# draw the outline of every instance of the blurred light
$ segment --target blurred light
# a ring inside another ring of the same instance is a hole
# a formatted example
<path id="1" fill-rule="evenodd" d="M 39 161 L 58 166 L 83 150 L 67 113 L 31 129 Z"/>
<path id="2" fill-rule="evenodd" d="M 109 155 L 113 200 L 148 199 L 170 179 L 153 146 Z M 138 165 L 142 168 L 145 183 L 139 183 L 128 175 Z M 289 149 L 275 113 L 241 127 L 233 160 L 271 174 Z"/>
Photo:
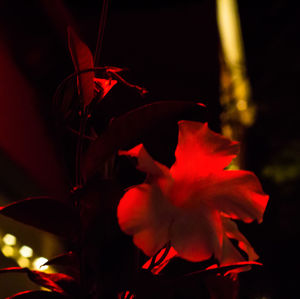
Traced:
<path id="1" fill-rule="evenodd" d="M 248 106 L 246 110 L 242 111 L 241 112 L 240 116 L 240 120 L 242 124 L 248 127 L 252 125 L 254 123 L 255 119 L 256 111 L 255 112 L 255 108 L 252 104 L 252 106 Z"/>
<path id="2" fill-rule="evenodd" d="M 235 161 L 231 161 L 233 162 L 227 167 L 226 166 L 226 170 L 239 170 L 240 169 L 239 165 L 237 165 Z"/>
<path id="3" fill-rule="evenodd" d="M 226 63 L 228 63 L 233 67 L 236 63 L 240 63 L 244 61 L 243 49 L 243 45 L 241 39 L 242 34 L 241 33 L 240 24 L 237 5 L 236 0 L 217 0 L 217 17 L 218 25 L 222 43 L 224 54 L 226 59 Z"/>
<path id="4" fill-rule="evenodd" d="M 251 100 L 251 88 L 247 73 L 242 34 L 238 5 L 238 0 L 216 0 L 216 8 L 217 20 L 221 46 L 220 53 L 220 102 L 223 108 L 221 115 L 222 131 L 225 136 L 236 141 L 242 141 L 245 133 L 245 129 L 253 124 L 255 120 L 255 106 Z M 241 151 L 238 158 L 233 161 L 228 169 L 237 169 L 244 164 L 244 152 Z"/>
<path id="5" fill-rule="evenodd" d="M 14 248 L 8 245 L 4 245 L 1 249 L 2 252 L 5 257 L 10 257 L 14 256 L 15 252 Z"/>
<path id="6" fill-rule="evenodd" d="M 225 125 L 222 127 L 222 131 L 223 135 L 224 135 L 230 138 L 231 139 L 233 139 L 233 133 L 232 128 L 231 126 L 227 124 L 228 125 Z"/>
<path id="7" fill-rule="evenodd" d="M 40 257 L 36 259 L 33 262 L 33 267 L 37 270 L 44 270 L 48 269 L 48 266 L 41 266 L 44 264 L 49 260 L 43 257 Z"/>
<path id="8" fill-rule="evenodd" d="M 33 252 L 32 248 L 29 247 L 24 245 L 24 246 L 21 247 L 19 251 L 19 252 L 23 257 L 27 258 L 32 257 L 33 253 Z"/>
<path id="9" fill-rule="evenodd" d="M 239 99 L 236 105 L 237 109 L 240 111 L 245 111 L 248 107 L 248 105 L 246 101 L 242 99 L 240 101 Z"/>
<path id="10" fill-rule="evenodd" d="M 24 257 L 20 257 L 17 261 L 18 265 L 21 267 L 28 268 L 30 264 L 30 260 L 29 259 Z"/>
<path id="11" fill-rule="evenodd" d="M 16 237 L 14 235 L 10 234 L 6 234 L 3 238 L 4 239 L 2 239 L 5 244 L 11 246 L 15 245 L 16 243 Z"/>

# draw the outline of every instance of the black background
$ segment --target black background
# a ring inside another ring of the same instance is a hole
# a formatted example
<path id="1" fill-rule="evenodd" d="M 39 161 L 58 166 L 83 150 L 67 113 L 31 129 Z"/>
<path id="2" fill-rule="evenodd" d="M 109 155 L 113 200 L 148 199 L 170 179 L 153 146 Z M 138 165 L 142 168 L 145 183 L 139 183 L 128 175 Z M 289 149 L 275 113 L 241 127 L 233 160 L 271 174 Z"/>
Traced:
<path id="1" fill-rule="evenodd" d="M 298 87 L 300 59 L 299 28 L 299 13 L 296 7 L 296 1 L 261 1 L 239 1 L 239 6 L 248 72 L 251 83 L 254 101 L 258 109 L 257 121 L 247 132 L 246 168 L 254 171 L 262 181 L 266 193 L 270 194 L 270 201 L 266 211 L 264 223 L 260 225 L 252 224 L 242 228 L 260 256 L 265 267 L 241 274 L 241 298 L 296 298 L 298 293 L 297 282 L 297 237 L 299 233 L 298 215 L 299 207 L 299 192 L 300 162 L 299 157 L 300 149 L 297 101 L 299 100 Z M 110 65 L 128 68 L 124 76 L 131 82 L 146 87 L 150 92 L 147 100 L 191 100 L 198 99 L 208 106 L 208 119 L 210 127 L 216 130 L 220 129 L 219 116 L 221 109 L 218 101 L 219 87 L 218 37 L 214 1 L 169 1 L 165 0 L 130 1 L 112 0 L 109 5 L 108 15 L 100 61 L 100 65 Z M 41 101 L 41 113 L 51 128 L 52 121 L 51 106 L 51 98 L 59 82 L 74 70 L 67 46 L 66 24 L 71 24 L 91 49 L 95 50 L 101 6 L 101 1 L 90 0 L 82 2 L 63 1 L 65 12 L 61 11 L 60 1 L 0 1 L 0 30 L 20 70 L 35 89 Z M 264 171 L 267 166 L 271 166 L 273 170 L 288 175 L 278 180 Z M 129 94 L 123 98 L 135 105 L 137 100 Z M 117 89 L 111 92 L 111 96 L 121 96 L 123 91 Z M 293 175 L 289 175 L 288 169 L 293 169 Z"/>

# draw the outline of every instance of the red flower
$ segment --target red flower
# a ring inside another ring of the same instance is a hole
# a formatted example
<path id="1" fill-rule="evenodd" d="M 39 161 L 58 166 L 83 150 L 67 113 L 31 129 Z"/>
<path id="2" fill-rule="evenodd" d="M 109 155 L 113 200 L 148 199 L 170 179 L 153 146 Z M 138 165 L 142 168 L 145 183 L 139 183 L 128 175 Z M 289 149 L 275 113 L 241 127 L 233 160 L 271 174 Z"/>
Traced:
<path id="1" fill-rule="evenodd" d="M 118 218 L 121 229 L 126 233 L 133 236 L 133 242 L 149 256 L 153 255 L 169 241 L 173 247 L 182 258 L 192 261 L 202 261 L 209 258 L 213 255 L 220 261 L 221 265 L 239 262 L 245 260 L 229 239 L 234 239 L 238 241 L 238 247 L 247 253 L 249 260 L 256 260 L 258 256 L 247 240 L 240 232 L 236 224 L 232 219 L 239 219 L 245 222 L 250 222 L 254 220 L 261 221 L 269 197 L 264 193 L 258 179 L 252 172 L 237 170 L 223 170 L 239 152 L 239 144 L 209 130 L 207 124 L 189 121 L 180 121 L 178 143 L 175 154 L 176 161 L 170 169 L 151 158 L 141 143 L 130 151 L 121 153 L 137 157 L 139 169 L 148 175 L 145 183 L 133 187 L 125 193 L 118 206 Z"/>
<path id="2" fill-rule="evenodd" d="M 102 100 L 110 90 L 117 82 L 117 80 L 111 79 L 94 78 L 95 88 L 95 89 L 99 94 L 100 92 L 102 93 L 101 98 Z"/>

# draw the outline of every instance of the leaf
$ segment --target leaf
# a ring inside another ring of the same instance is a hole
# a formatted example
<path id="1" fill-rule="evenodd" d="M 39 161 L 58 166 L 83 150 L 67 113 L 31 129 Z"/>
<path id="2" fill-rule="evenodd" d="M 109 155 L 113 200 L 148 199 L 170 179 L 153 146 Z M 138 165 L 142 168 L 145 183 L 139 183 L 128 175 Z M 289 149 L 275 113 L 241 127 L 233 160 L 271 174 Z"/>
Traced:
<path id="1" fill-rule="evenodd" d="M 208 274 L 221 274 L 225 276 L 230 273 L 234 270 L 242 268 L 248 266 L 256 265 L 258 266 L 262 266 L 262 264 L 258 262 L 252 261 L 246 261 L 242 262 L 238 262 L 233 264 L 221 266 L 213 265 L 202 270 L 197 271 L 184 275 L 185 278 L 196 277 L 202 276 Z"/>
<path id="2" fill-rule="evenodd" d="M 53 266 L 51 265 L 58 266 L 67 266 L 75 268 L 78 268 L 79 266 L 79 261 L 78 257 L 74 252 L 70 251 L 70 252 L 59 255 L 47 261 L 44 265 Z"/>
<path id="3" fill-rule="evenodd" d="M 76 72 L 80 72 L 80 71 L 92 69 L 94 68 L 93 60 L 93 56 L 87 45 L 83 43 L 72 28 L 68 26 L 68 42 L 69 48 L 74 66 Z M 95 75 L 94 71 L 90 71 L 82 73 L 78 76 L 78 92 L 82 99 L 84 107 L 90 104 L 94 96 L 94 79 Z"/>
<path id="4" fill-rule="evenodd" d="M 56 292 L 64 295 L 68 294 L 71 295 L 75 295 L 80 293 L 79 287 L 77 283 L 74 278 L 65 274 L 61 273 L 46 273 L 38 271 L 32 271 L 28 270 L 28 276 L 31 280 L 37 284 Z"/>
<path id="5" fill-rule="evenodd" d="M 119 149 L 135 143 L 137 144 L 140 139 L 148 130 L 161 122 L 177 116 L 185 111 L 204 105 L 186 101 L 166 101 L 162 102 L 157 102 L 140 107 L 129 112 L 111 121 L 111 123 L 107 130 L 90 146 L 83 160 L 82 169 L 82 174 L 85 179 L 90 178 L 110 155 Z"/>
<path id="6" fill-rule="evenodd" d="M 58 271 L 61 272 L 65 273 L 69 275 L 79 281 L 80 279 L 80 263 L 79 256 L 74 252 L 70 252 L 62 254 L 59 255 L 49 260 L 41 266 L 55 266 Z"/>
<path id="7" fill-rule="evenodd" d="M 69 238 L 73 237 L 76 234 L 79 223 L 79 219 L 74 208 L 45 195 L 44 197 L 33 197 L 15 202 L 3 207 L 0 207 L 0 214 L 11 218 L 15 220 L 34 227 L 54 234 L 62 237 Z"/>
<path id="8" fill-rule="evenodd" d="M 6 298 L 7 299 L 39 299 L 64 298 L 70 298 L 67 296 L 65 296 L 55 292 L 41 291 L 25 291 Z"/>
<path id="9" fill-rule="evenodd" d="M 74 278 L 65 274 L 59 273 L 45 273 L 40 271 L 30 270 L 28 268 L 14 267 L 8 268 L 0 269 L 0 273 L 26 273 L 29 279 L 35 283 L 46 288 L 50 289 L 50 290 L 59 294 L 66 295 L 79 294 L 80 292 L 79 287 L 77 283 Z"/>

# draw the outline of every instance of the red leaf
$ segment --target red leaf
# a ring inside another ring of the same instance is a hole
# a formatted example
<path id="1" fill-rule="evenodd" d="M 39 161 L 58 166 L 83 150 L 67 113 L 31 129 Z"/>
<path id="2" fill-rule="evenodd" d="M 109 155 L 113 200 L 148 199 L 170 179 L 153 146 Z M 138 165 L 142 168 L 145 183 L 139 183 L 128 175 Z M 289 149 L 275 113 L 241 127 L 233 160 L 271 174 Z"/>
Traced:
<path id="1" fill-rule="evenodd" d="M 93 69 L 94 67 L 93 60 L 93 56 L 91 52 L 87 46 L 80 39 L 72 28 L 68 26 L 68 40 L 69 48 L 76 73 L 84 70 Z M 82 99 L 84 107 L 90 104 L 94 96 L 94 78 L 95 76 L 94 71 L 90 71 L 82 73 L 78 76 L 78 92 Z"/>
<path id="2" fill-rule="evenodd" d="M 140 107 L 125 114 L 113 120 L 108 128 L 89 148 L 84 158 L 82 167 L 83 177 L 87 179 L 92 176 L 105 160 L 113 153 L 119 149 L 125 147 L 134 142 L 137 144 L 142 135 L 148 130 L 160 122 L 177 116 L 184 112 L 184 111 L 204 105 L 193 102 L 181 101 L 165 101 L 163 102 L 157 102 Z"/>
<path id="3" fill-rule="evenodd" d="M 6 273 L 10 272 L 19 273 L 26 273 L 30 280 L 39 285 L 49 289 L 54 292 L 64 295 L 73 294 L 79 294 L 79 287 L 77 283 L 74 278 L 65 274 L 59 273 L 45 273 L 40 271 L 30 270 L 28 268 L 12 267 L 8 268 L 0 269 L 0 273 Z"/>
<path id="4" fill-rule="evenodd" d="M 22 273 L 27 273 L 28 268 L 27 270 L 27 268 L 15 267 L 11 267 L 7 268 L 4 268 L 0 269 L 0 273 L 6 273 L 11 272 L 9 273 L 13 272 Z"/>
<path id="5" fill-rule="evenodd" d="M 11 218 L 15 220 L 34 227 L 63 237 L 70 238 L 77 232 L 77 228 L 79 221 L 76 212 L 73 207 L 48 197 L 34 197 L 21 200 L 0 208 L 0 214 Z"/>
<path id="6" fill-rule="evenodd" d="M 249 266 L 257 265 L 258 266 L 262 266 L 262 264 L 258 262 L 252 261 L 245 261 L 243 262 L 238 262 L 233 264 L 221 266 L 219 266 L 215 264 L 206 268 L 202 270 L 197 271 L 184 275 L 185 278 L 203 276 L 201 275 L 212 274 L 221 274 L 225 276 L 235 270 L 243 268 Z"/>
<path id="7" fill-rule="evenodd" d="M 53 291 L 66 295 L 67 294 L 78 294 L 79 288 L 79 287 L 74 278 L 65 274 L 59 273 L 51 273 L 51 274 L 38 271 L 28 271 L 28 277 L 34 282 Z"/>
<path id="8" fill-rule="evenodd" d="M 14 298 L 21 299 L 39 299 L 64 298 L 70 298 L 67 296 L 65 296 L 55 292 L 41 291 L 25 291 L 6 298 L 7 299 L 16 299 Z"/>
<path id="9" fill-rule="evenodd" d="M 78 255 L 74 252 L 70 252 L 56 256 L 56 257 L 52 258 L 42 265 L 54 266 L 61 272 L 65 273 L 69 275 L 75 279 L 79 281 L 80 279 L 80 261 Z"/>

